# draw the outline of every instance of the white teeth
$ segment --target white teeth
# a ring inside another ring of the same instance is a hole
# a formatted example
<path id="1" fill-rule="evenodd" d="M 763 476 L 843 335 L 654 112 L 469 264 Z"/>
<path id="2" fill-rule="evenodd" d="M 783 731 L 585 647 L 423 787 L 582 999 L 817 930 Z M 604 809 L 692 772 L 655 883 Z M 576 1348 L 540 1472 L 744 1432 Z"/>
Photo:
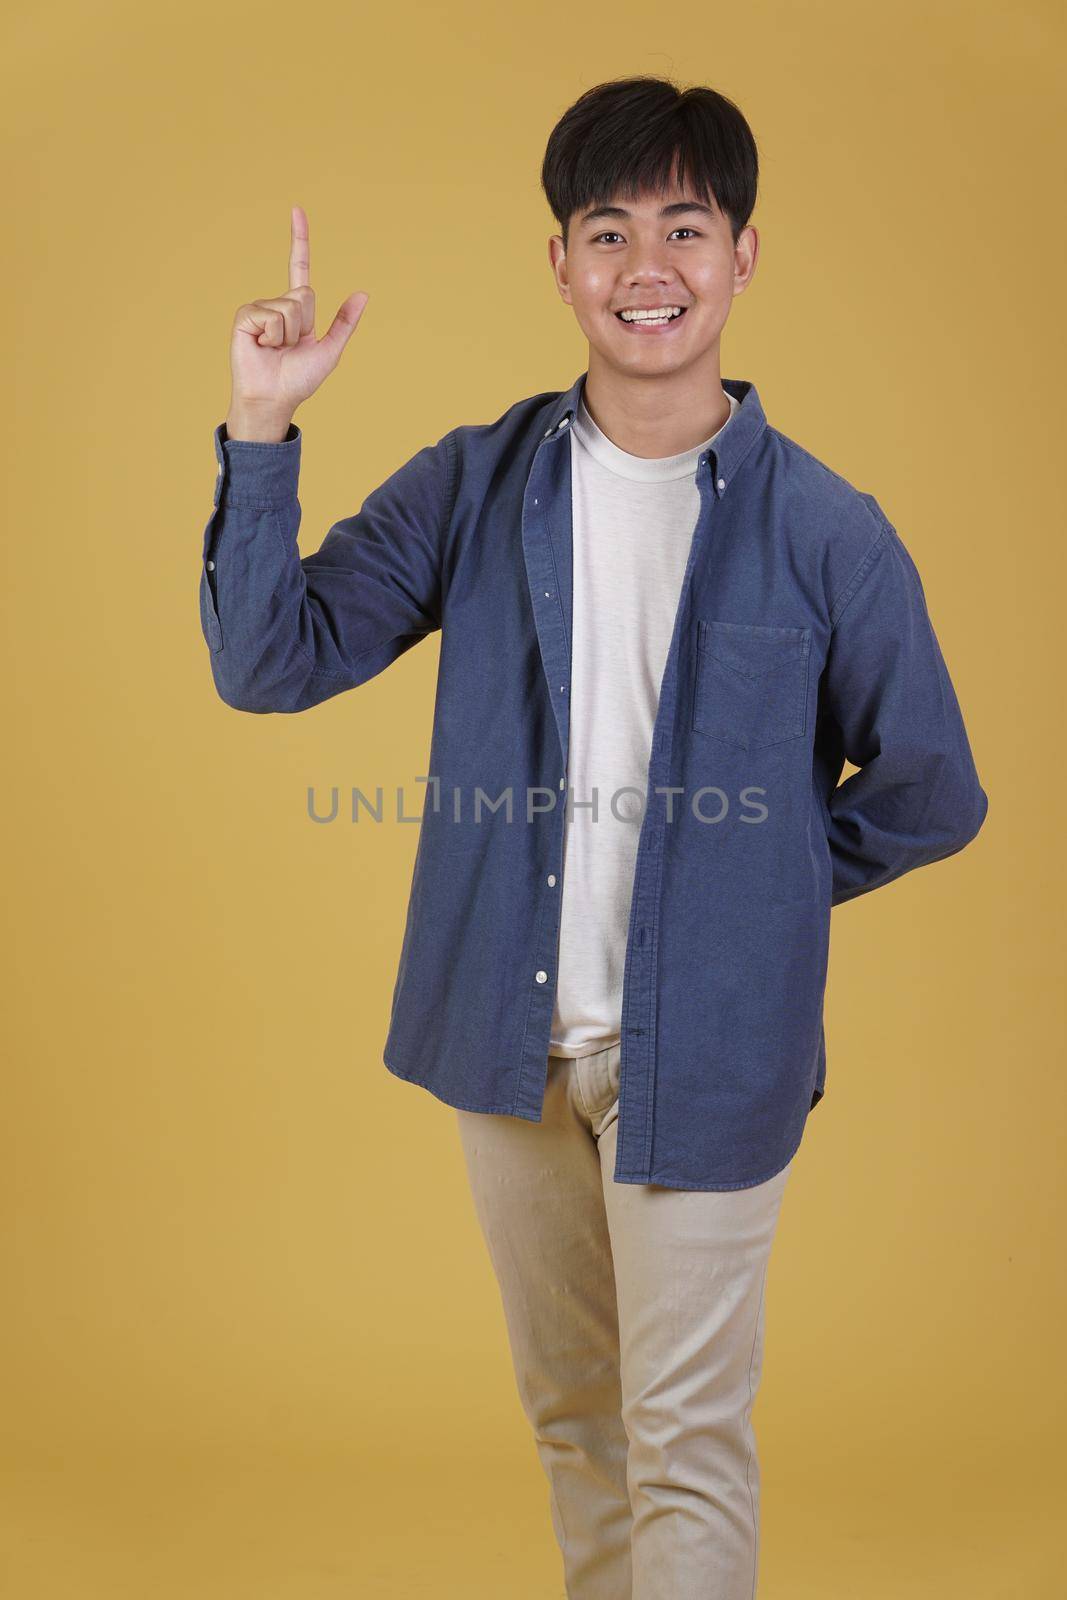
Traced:
<path id="1" fill-rule="evenodd" d="M 624 310 L 619 314 L 624 321 L 667 321 L 682 314 L 682 307 L 664 307 L 647 310 Z"/>

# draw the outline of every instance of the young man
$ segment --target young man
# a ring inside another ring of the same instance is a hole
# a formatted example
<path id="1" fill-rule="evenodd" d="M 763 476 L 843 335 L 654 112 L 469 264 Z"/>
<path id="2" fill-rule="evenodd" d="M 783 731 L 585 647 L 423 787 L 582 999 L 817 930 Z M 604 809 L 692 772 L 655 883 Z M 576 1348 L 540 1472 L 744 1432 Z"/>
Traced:
<path id="1" fill-rule="evenodd" d="M 289 293 L 241 307 L 233 324 L 231 412 L 214 434 L 220 471 L 204 544 L 200 607 L 215 683 L 225 703 L 248 712 L 299 712 L 369 680 L 426 635 L 440 629 L 440 665 L 427 794 L 384 1060 L 389 1069 L 454 1107 L 478 1216 L 498 1278 L 519 1389 L 551 1489 L 551 1512 L 571 1600 L 752 1600 L 759 1561 L 759 1474 L 751 1413 L 761 1373 L 767 1262 L 787 1174 L 826 1078 L 822 1010 L 831 908 L 963 848 L 979 831 L 988 807 L 914 563 L 878 503 L 772 427 L 753 381 L 720 378 L 721 331 L 756 267 L 757 146 L 739 109 L 714 91 L 647 78 L 608 82 L 584 94 L 552 131 L 541 177 L 560 231 L 548 244 L 556 284 L 589 342 L 588 368 L 568 390 L 523 398 L 490 424 L 460 426 L 410 459 L 301 561 L 298 551 L 300 434 L 291 414 L 333 368 L 368 299 L 354 294 L 316 341 L 305 215 L 294 208 Z"/>

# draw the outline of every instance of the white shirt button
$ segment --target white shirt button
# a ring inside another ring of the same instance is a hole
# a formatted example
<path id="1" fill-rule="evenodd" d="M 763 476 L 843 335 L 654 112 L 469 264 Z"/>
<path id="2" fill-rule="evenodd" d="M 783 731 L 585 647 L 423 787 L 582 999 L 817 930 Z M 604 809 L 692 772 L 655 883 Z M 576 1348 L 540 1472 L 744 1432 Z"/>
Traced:
<path id="1" fill-rule="evenodd" d="M 540 970 L 535 974 L 537 983 L 544 983 L 547 979 L 547 972 Z"/>
<path id="2" fill-rule="evenodd" d="M 725 489 L 725 480 L 720 477 L 717 481 L 717 486 L 719 490 Z"/>
<path id="3" fill-rule="evenodd" d="M 549 886 L 555 886 L 556 882 L 556 878 L 555 874 L 549 874 L 547 878 L 547 882 Z"/>
<path id="4" fill-rule="evenodd" d="M 561 776 L 559 784 L 560 789 L 565 789 L 565 776 Z"/>
<path id="5" fill-rule="evenodd" d="M 211 571 L 215 570 L 215 563 L 213 559 L 208 559 L 205 564 L 206 570 Z"/>

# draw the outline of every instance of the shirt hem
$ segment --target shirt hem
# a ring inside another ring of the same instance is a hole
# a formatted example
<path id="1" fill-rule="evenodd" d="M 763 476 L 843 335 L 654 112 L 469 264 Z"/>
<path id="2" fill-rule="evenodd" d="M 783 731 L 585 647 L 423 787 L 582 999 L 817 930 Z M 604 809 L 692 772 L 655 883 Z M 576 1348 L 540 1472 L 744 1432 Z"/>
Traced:
<path id="1" fill-rule="evenodd" d="M 521 1119 L 538 1122 L 542 1120 L 538 1113 L 515 1110 L 513 1102 L 489 1106 L 477 1105 L 461 1100 L 410 1072 L 404 1071 L 391 1061 L 383 1054 L 382 1059 L 389 1072 L 399 1079 L 416 1085 L 423 1088 L 441 1102 L 453 1108 L 489 1114 L 511 1115 Z"/>
<path id="2" fill-rule="evenodd" d="M 630 1171 L 612 1173 L 614 1182 L 648 1185 L 678 1190 L 724 1192 L 754 1187 L 779 1175 L 799 1151 L 812 1106 L 806 1114 L 796 1141 L 784 1160 L 763 1176 L 725 1183 L 707 1182 L 673 1178 L 653 1172 L 649 1174 Z M 455 1109 L 490 1115 L 506 1115 L 533 1122 L 543 1121 L 539 1113 L 516 1110 L 511 1102 L 505 1105 L 484 1106 L 462 1101 L 412 1073 L 402 1070 L 383 1053 L 383 1063 L 391 1074 L 399 1079 L 423 1088 L 437 1100 Z M 824 1097 L 825 1089 L 816 1103 Z"/>
<path id="3" fill-rule="evenodd" d="M 639 1174 L 631 1172 L 617 1172 L 612 1175 L 615 1181 L 629 1183 L 640 1183 L 673 1189 L 723 1192 L 755 1187 L 780 1175 L 798 1153 L 803 1137 L 809 1111 L 805 1116 L 798 1138 L 787 1156 L 770 1171 L 761 1176 L 727 1183 L 704 1182 L 684 1179 L 673 1179 L 662 1176 Z"/>

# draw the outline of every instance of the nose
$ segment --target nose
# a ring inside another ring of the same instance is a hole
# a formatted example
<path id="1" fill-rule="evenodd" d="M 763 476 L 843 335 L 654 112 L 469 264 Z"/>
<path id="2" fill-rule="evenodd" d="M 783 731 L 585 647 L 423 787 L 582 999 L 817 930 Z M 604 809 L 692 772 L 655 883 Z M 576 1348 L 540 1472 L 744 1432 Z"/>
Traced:
<path id="1" fill-rule="evenodd" d="M 623 275 L 625 282 L 632 285 L 645 284 L 660 284 L 672 281 L 675 275 L 666 258 L 665 249 L 662 243 L 651 242 L 646 244 L 635 243 L 629 251 Z"/>

